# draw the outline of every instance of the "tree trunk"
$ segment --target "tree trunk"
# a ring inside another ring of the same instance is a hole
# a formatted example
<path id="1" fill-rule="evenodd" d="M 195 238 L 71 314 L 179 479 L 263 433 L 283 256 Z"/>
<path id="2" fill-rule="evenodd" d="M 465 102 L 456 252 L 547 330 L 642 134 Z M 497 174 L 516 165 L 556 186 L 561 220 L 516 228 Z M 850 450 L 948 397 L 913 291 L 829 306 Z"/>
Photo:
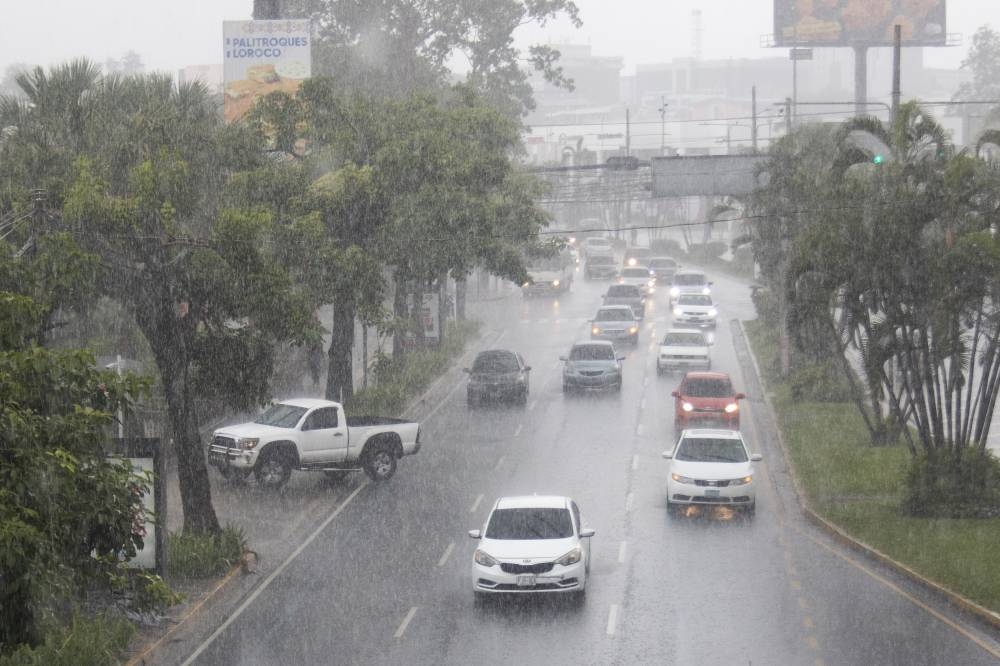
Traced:
<path id="1" fill-rule="evenodd" d="M 407 301 L 406 280 L 397 274 L 394 279 L 393 313 L 396 320 L 400 322 L 404 321 L 408 318 L 407 305 Z M 404 345 L 405 333 L 402 331 L 397 331 L 393 336 L 392 354 L 394 359 L 401 359 L 405 352 Z"/>
<path id="2" fill-rule="evenodd" d="M 325 397 L 329 400 L 345 402 L 353 396 L 353 376 L 352 355 L 355 333 L 356 306 L 353 302 L 346 300 L 334 304 L 333 313 L 332 339 L 328 352 L 328 370 Z"/>
<path id="3" fill-rule="evenodd" d="M 467 282 L 465 277 L 462 277 L 456 280 L 456 293 L 455 297 L 456 319 L 459 322 L 465 321 L 466 317 L 466 302 Z"/>

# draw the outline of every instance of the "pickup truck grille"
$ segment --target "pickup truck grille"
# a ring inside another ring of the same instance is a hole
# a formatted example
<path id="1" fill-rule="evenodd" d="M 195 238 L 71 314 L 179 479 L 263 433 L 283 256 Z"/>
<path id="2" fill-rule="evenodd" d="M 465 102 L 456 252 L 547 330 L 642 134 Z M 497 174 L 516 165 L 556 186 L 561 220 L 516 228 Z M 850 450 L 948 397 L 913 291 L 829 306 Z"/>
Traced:
<path id="1" fill-rule="evenodd" d="M 228 437 L 216 435 L 213 439 L 210 446 L 210 453 L 221 454 L 234 454 L 239 451 L 235 439 Z"/>

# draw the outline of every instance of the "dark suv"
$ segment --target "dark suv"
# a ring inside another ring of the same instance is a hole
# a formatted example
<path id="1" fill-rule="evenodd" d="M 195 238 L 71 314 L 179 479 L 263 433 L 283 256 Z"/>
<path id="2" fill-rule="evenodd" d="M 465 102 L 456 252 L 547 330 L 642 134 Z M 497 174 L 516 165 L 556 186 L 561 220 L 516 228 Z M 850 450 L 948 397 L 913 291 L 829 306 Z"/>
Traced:
<path id="1" fill-rule="evenodd" d="M 469 407 L 474 407 L 484 402 L 495 400 L 513 400 L 520 404 L 525 404 L 529 393 L 529 380 L 530 366 L 526 365 L 520 354 L 507 350 L 489 350 L 478 353 L 471 367 L 463 370 L 470 374 L 467 390 L 467 403 Z"/>

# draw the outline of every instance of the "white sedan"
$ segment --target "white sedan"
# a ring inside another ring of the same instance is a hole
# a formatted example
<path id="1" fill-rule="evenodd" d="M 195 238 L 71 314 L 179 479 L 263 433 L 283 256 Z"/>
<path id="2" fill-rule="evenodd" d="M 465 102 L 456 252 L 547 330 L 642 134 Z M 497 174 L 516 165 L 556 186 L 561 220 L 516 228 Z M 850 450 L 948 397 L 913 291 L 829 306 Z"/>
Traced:
<path id="1" fill-rule="evenodd" d="M 500 497 L 493 507 L 483 530 L 470 530 L 469 537 L 482 540 L 474 554 L 472 566 L 473 589 L 478 603 L 488 594 L 511 593 L 575 593 L 582 599 L 590 566 L 590 539 L 596 531 L 582 527 L 579 508 L 571 498 L 560 496 L 536 496 Z"/>
<path id="2" fill-rule="evenodd" d="M 656 279 L 653 273 L 648 267 L 642 266 L 626 267 L 620 271 L 617 281 L 620 284 L 624 284 L 637 286 L 646 295 L 652 295 L 655 291 Z"/>
<path id="3" fill-rule="evenodd" d="M 741 508 L 748 517 L 753 515 L 756 506 L 753 462 L 762 460 L 761 454 L 750 454 L 740 432 L 735 430 L 709 429 L 689 429 L 683 431 L 673 451 L 664 451 L 662 455 L 671 462 L 667 482 L 667 502 L 668 514 L 675 515 L 682 506 L 689 505 L 725 506 Z"/>
<path id="4" fill-rule="evenodd" d="M 705 333 L 698 329 L 682 329 L 678 328 L 668 330 L 660 344 L 657 359 L 657 375 L 674 370 L 686 370 L 692 368 L 703 369 L 707 371 L 711 369 L 710 347 L 711 341 Z"/>

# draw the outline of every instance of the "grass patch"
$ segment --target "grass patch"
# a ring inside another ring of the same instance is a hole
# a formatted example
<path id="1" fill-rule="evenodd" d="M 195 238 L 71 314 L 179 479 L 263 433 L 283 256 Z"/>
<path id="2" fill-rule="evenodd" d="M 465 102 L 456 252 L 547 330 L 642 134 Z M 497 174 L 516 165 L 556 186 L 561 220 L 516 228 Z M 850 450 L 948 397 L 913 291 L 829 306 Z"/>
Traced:
<path id="1" fill-rule="evenodd" d="M 231 525 L 224 528 L 220 535 L 173 533 L 169 534 L 167 542 L 168 556 L 167 562 L 170 576 L 182 578 L 206 578 L 221 575 L 238 562 L 246 549 L 246 539 L 244 533 L 240 528 Z"/>
<path id="2" fill-rule="evenodd" d="M 348 416 L 377 414 L 384 415 L 399 415 L 411 400 L 423 391 L 448 368 L 453 359 L 461 355 L 469 341 L 477 335 L 480 322 L 464 321 L 460 322 L 448 322 L 445 329 L 444 341 L 440 347 L 412 351 L 398 359 L 388 358 L 382 361 L 375 370 L 377 385 L 356 392 L 344 406 Z"/>
<path id="3" fill-rule="evenodd" d="M 135 631 L 133 625 L 123 618 L 110 615 L 87 616 L 76 610 L 67 625 L 54 627 L 46 632 L 43 642 L 35 647 L 23 645 L 6 656 L 0 655 L 0 666 L 77 666 L 82 664 L 97 666 L 113 666 L 121 663 L 126 649 Z"/>
<path id="4" fill-rule="evenodd" d="M 905 477 L 911 458 L 905 446 L 872 446 L 866 428 L 855 406 L 849 403 L 809 403 L 792 400 L 790 388 L 779 376 L 777 335 L 756 320 L 744 323 L 748 338 L 761 369 L 792 464 L 813 510 L 845 531 L 923 575 L 996 612 L 1000 612 L 1000 578 L 994 574 L 1000 569 L 1000 519 L 951 519 L 906 517 L 900 510 L 906 492 Z"/>

